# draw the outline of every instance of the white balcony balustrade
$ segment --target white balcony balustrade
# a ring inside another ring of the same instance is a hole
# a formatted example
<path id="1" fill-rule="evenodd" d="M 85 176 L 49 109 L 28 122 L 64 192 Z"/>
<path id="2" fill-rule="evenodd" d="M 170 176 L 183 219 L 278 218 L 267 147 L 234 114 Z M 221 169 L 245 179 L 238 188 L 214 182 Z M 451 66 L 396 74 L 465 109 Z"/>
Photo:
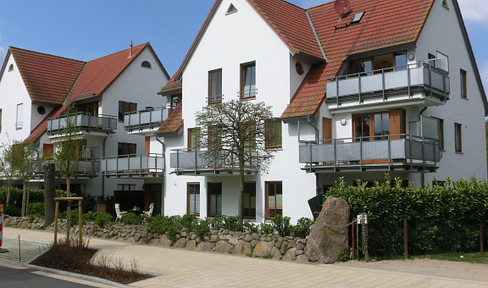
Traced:
<path id="1" fill-rule="evenodd" d="M 150 132 L 158 129 L 164 121 L 168 118 L 169 114 L 169 109 L 164 107 L 158 108 L 149 108 L 144 110 L 125 113 L 124 118 L 124 126 L 126 131 L 130 133 L 137 133 Z"/>
<path id="2" fill-rule="evenodd" d="M 148 153 L 149 154 L 133 155 L 126 155 L 115 157 L 107 157 L 101 160 L 101 169 L 105 176 L 110 177 L 160 177 L 164 172 L 164 160 L 162 154 Z"/>
<path id="3" fill-rule="evenodd" d="M 64 115 L 52 118 L 49 118 L 47 125 L 47 133 L 50 138 L 57 137 L 61 137 L 67 133 L 68 123 L 70 123 L 71 127 L 76 132 L 89 134 L 94 135 L 100 134 L 100 133 L 105 135 L 115 133 L 117 126 L 117 118 L 114 116 L 104 115 L 100 115 L 96 116 L 79 113 L 73 116 L 68 116 Z"/>

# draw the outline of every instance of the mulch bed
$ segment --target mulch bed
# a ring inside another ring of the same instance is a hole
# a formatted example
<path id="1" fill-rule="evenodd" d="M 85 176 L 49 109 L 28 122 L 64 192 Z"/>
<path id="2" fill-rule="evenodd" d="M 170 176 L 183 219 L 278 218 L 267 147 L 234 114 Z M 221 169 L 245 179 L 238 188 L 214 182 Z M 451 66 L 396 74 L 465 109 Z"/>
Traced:
<path id="1" fill-rule="evenodd" d="M 106 279 L 115 282 L 127 284 L 154 277 L 151 275 L 140 273 L 132 267 L 134 271 L 130 271 L 122 269 L 117 269 L 104 266 L 91 265 L 90 260 L 98 250 L 85 247 L 70 246 L 70 245 L 63 243 L 54 246 L 48 251 L 31 263 L 32 264 L 45 267 L 92 276 Z"/>

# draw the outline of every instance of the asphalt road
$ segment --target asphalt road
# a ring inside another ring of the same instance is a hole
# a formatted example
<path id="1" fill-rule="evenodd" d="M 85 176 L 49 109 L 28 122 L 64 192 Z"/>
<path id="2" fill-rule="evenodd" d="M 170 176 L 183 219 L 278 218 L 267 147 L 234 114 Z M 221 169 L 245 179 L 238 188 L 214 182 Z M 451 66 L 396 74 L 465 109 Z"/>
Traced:
<path id="1" fill-rule="evenodd" d="M 71 288 L 89 288 L 95 286 L 88 286 L 66 281 L 47 277 L 24 271 L 0 266 L 0 287 L 30 288 L 50 288 L 54 287 Z"/>

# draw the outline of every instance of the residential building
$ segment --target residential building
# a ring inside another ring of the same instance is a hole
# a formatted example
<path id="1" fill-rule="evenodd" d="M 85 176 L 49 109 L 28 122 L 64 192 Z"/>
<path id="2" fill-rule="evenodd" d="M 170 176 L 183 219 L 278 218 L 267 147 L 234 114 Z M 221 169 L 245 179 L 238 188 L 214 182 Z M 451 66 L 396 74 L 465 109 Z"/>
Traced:
<path id="1" fill-rule="evenodd" d="M 237 214 L 239 182 L 235 167 L 207 165 L 194 145 L 199 136 L 194 114 L 203 107 L 238 97 L 246 101 L 262 101 L 273 108 L 273 130 L 281 132 L 281 139 L 273 141 L 269 148 L 277 151 L 267 173 L 258 174 L 247 168 L 243 208 L 245 218 L 262 222 L 279 213 L 296 219 L 313 216 L 306 201 L 342 177 L 351 186 L 358 179 L 365 181 L 383 181 L 385 172 L 417 186 L 436 181 L 475 176 L 479 179 L 486 179 L 484 118 L 488 110 L 486 97 L 457 1 L 453 0 L 355 0 L 330 2 L 306 10 L 281 0 L 216 0 L 180 68 L 160 92 L 167 99 L 169 116 L 150 139 L 150 152 L 158 153 L 163 149 L 166 166 L 163 183 L 163 210 L 166 215 L 193 214 L 202 217 Z"/>
<path id="2" fill-rule="evenodd" d="M 53 159 L 57 149 L 61 149 L 67 117 L 63 114 L 70 103 L 75 103 L 78 113 L 75 117 L 75 125 L 82 141 L 80 151 L 82 155 L 76 175 L 72 181 L 72 190 L 100 198 L 100 204 L 107 197 L 114 197 L 113 201 L 120 203 L 123 210 L 137 206 L 147 210 L 150 203 L 156 203 L 156 211 L 161 211 L 161 189 L 162 155 L 148 155 L 149 146 L 144 137 L 128 135 L 124 128 L 125 113 L 142 109 L 152 110 L 156 103 L 165 106 L 165 102 L 157 93 L 166 83 L 169 78 L 168 74 L 149 43 L 133 47 L 131 42 L 130 48 L 122 51 L 87 62 L 80 61 L 13 47 L 9 47 L 0 75 L 0 121 L 1 125 L 0 142 L 6 144 L 21 141 L 32 142 L 42 159 Z M 57 184 L 59 188 L 65 188 L 63 176 L 57 167 Z M 36 173 L 38 186 L 42 186 L 42 170 L 40 166 Z M 149 183 L 145 183 L 144 177 L 150 178 Z M 114 208 L 108 206 L 108 211 Z"/>

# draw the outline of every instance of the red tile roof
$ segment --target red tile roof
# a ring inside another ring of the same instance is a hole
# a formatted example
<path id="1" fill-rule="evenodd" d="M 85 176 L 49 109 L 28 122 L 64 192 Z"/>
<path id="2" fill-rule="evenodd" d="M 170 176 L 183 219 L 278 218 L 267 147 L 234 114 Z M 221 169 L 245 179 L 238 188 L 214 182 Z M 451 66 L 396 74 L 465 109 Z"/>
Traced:
<path id="1" fill-rule="evenodd" d="M 177 133 L 179 130 L 183 128 L 184 121 L 182 118 L 182 102 L 180 102 L 177 106 L 171 113 L 167 119 L 161 126 L 159 130 L 155 133 L 160 135 L 163 134 Z"/>
<path id="2" fill-rule="evenodd" d="M 182 88 L 182 84 L 181 82 L 176 80 L 176 75 L 177 77 L 178 73 L 177 71 L 169 80 L 165 85 L 160 91 L 159 94 L 165 95 L 167 94 L 171 94 L 175 91 L 179 91 L 180 93 Z"/>
<path id="3" fill-rule="evenodd" d="M 150 43 L 146 43 L 133 47 L 133 53 L 131 57 L 129 57 L 129 49 L 128 49 L 88 62 L 85 66 L 68 99 L 68 102 L 99 96 L 115 81 L 120 74 L 122 74 L 129 65 Z"/>
<path id="4" fill-rule="evenodd" d="M 13 56 L 15 61 L 32 101 L 37 102 L 62 104 L 79 75 L 86 62 L 61 57 L 23 49 L 10 46 L 9 51 Z"/>
<path id="5" fill-rule="evenodd" d="M 337 76 L 347 55 L 413 42 L 417 40 L 433 4 L 435 0 L 411 0 L 407 1 L 389 0 L 350 0 L 353 11 L 343 19 L 336 13 L 333 2 L 314 7 L 307 10 L 328 59 L 327 65 L 314 67 L 305 80 L 306 82 L 298 91 L 282 115 L 283 118 L 289 118 L 315 114 L 321 106 L 325 96 L 325 80 Z M 365 12 L 360 24 L 347 26 L 356 12 Z"/>
<path id="6" fill-rule="evenodd" d="M 324 58 L 307 16 L 304 9 L 282 0 L 248 0 L 267 22 L 278 34 L 288 46 L 294 54 L 301 52 L 320 58 Z"/>

